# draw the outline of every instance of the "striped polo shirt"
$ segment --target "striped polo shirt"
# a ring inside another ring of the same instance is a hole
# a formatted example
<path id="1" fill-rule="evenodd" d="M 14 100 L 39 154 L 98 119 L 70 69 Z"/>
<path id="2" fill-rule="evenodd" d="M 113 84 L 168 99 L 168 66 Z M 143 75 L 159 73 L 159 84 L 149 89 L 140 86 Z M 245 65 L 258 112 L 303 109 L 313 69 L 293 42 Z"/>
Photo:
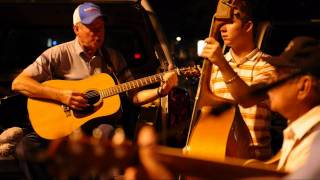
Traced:
<path id="1" fill-rule="evenodd" d="M 245 108 L 239 105 L 239 108 L 243 118 L 250 132 L 252 138 L 255 151 L 256 158 L 261 159 L 265 159 L 271 157 L 271 140 L 269 128 L 270 128 L 270 117 L 271 113 L 267 106 L 267 102 L 265 101 L 254 106 L 247 108 Z M 258 49 L 255 49 L 244 58 L 242 62 L 236 63 L 232 57 L 231 50 L 224 55 L 226 59 L 234 70 L 239 76 L 242 80 L 246 82 L 249 86 L 257 83 L 266 82 L 270 82 L 271 77 L 274 72 L 274 68 L 264 60 L 271 57 Z M 218 96 L 224 98 L 233 100 L 232 96 L 229 92 L 225 83 L 221 72 L 217 66 L 213 65 L 212 69 L 212 73 L 210 83 L 210 88 L 213 93 Z"/>

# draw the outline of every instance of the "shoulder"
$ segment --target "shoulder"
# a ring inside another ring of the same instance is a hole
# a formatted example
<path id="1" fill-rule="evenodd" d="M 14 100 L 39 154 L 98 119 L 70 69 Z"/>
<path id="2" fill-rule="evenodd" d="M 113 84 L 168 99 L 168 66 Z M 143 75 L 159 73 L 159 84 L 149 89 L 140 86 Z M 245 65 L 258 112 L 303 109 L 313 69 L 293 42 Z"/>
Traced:
<path id="1" fill-rule="evenodd" d="M 253 69 L 254 73 L 254 84 L 257 83 L 265 82 L 270 83 L 274 80 L 276 76 L 275 69 L 272 65 L 265 61 L 272 57 L 271 56 L 267 54 L 260 51 L 255 60 L 255 65 Z"/>
<path id="2" fill-rule="evenodd" d="M 255 59 L 256 61 L 260 62 L 267 63 L 267 60 L 271 58 L 272 56 L 260 50 L 259 50 Z"/>
<path id="3" fill-rule="evenodd" d="M 266 60 L 270 59 L 272 56 L 268 54 L 261 51 L 261 55 L 259 59 L 259 61 L 262 61 L 266 62 Z"/>
<path id="4" fill-rule="evenodd" d="M 70 41 L 51 47 L 44 51 L 42 55 L 48 57 L 56 57 L 62 55 L 63 55 L 70 52 L 70 51 L 74 51 L 74 41 Z"/>
<path id="5" fill-rule="evenodd" d="M 255 68 L 258 68 L 256 69 L 261 70 L 267 68 L 273 68 L 271 67 L 273 66 L 266 61 L 272 57 L 272 56 L 259 50 L 259 51 L 255 57 L 254 58 L 255 64 Z"/>

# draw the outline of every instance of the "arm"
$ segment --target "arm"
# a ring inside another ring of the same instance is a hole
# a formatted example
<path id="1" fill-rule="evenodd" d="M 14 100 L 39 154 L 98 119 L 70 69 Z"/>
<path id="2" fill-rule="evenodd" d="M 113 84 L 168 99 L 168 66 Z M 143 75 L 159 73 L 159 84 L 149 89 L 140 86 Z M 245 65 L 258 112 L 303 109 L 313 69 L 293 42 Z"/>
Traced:
<path id="1" fill-rule="evenodd" d="M 176 86 L 178 82 L 178 79 L 176 73 L 172 72 L 168 72 L 163 75 L 163 82 L 160 86 L 159 88 L 140 90 L 142 91 L 129 91 L 128 94 L 130 100 L 136 105 L 142 105 L 153 101 L 160 97 L 164 96 L 168 94 L 172 88 Z M 127 68 L 127 64 L 125 60 L 122 55 L 118 52 L 112 49 L 106 49 L 108 50 L 104 53 L 111 58 L 108 59 L 110 60 L 112 65 L 113 65 L 113 68 L 118 76 L 119 81 L 123 83 L 129 81 L 134 80 L 134 78 L 129 68 Z M 171 67 L 170 65 L 169 69 L 173 69 L 172 65 Z"/>
<path id="2" fill-rule="evenodd" d="M 224 80 L 225 83 L 231 95 L 232 95 L 236 102 L 238 102 L 241 106 L 245 107 L 249 107 L 256 104 L 261 101 L 267 98 L 267 94 L 263 94 L 255 95 L 251 94 L 252 89 L 253 88 L 245 83 L 237 74 L 228 63 L 228 62 L 224 60 L 224 62 L 219 65 L 219 68 L 222 73 Z"/>
<path id="3" fill-rule="evenodd" d="M 218 66 L 222 74 L 225 83 L 229 91 L 237 103 L 244 107 L 249 107 L 256 104 L 261 101 L 267 98 L 266 94 L 262 94 L 256 95 L 251 94 L 252 88 L 243 81 L 237 74 L 225 59 L 221 49 L 220 45 L 217 41 L 212 38 L 207 38 L 209 39 L 206 39 L 207 44 L 204 49 L 201 55 L 203 57 L 207 59 L 212 63 Z"/>
<path id="4" fill-rule="evenodd" d="M 80 109 L 87 106 L 87 102 L 85 98 L 84 99 L 84 94 L 78 92 L 74 92 L 70 90 L 66 90 L 45 86 L 33 79 L 31 75 L 24 71 L 18 75 L 14 80 L 12 84 L 12 90 L 17 91 L 29 97 L 36 98 L 50 99 L 56 101 L 60 102 L 69 106 L 72 108 L 76 109 Z"/>
<path id="5" fill-rule="evenodd" d="M 133 99 L 132 100 L 134 104 L 139 105 L 145 104 L 154 100 L 162 96 L 164 96 L 168 94 L 172 88 L 176 86 L 178 82 L 178 79 L 176 73 L 172 72 L 167 72 L 169 73 L 165 73 L 163 77 L 163 82 L 160 86 L 159 88 L 152 89 L 148 89 L 140 91 L 133 95 Z"/>

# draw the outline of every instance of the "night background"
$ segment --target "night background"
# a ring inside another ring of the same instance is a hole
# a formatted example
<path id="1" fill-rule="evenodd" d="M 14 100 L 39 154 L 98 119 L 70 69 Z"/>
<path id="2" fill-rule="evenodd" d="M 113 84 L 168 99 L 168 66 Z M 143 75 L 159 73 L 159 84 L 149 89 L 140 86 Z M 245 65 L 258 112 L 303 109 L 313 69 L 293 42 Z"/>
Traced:
<path id="1" fill-rule="evenodd" d="M 208 34 L 212 16 L 216 7 L 216 0 L 204 0 L 200 1 L 194 0 L 176 0 L 172 1 L 168 0 L 150 0 L 150 3 L 158 16 L 160 22 L 163 26 L 165 32 L 169 38 L 174 38 L 177 36 L 185 37 L 189 39 L 202 37 L 206 37 Z"/>
<path id="2" fill-rule="evenodd" d="M 0 19 L 3 29 L 0 35 L 2 39 L 1 50 L 3 51 L 1 61 L 1 74 L 7 75 L 13 72 L 12 67 L 24 67 L 34 60 L 37 55 L 46 48 L 41 41 L 42 46 L 37 45 L 41 38 L 39 33 L 32 29 L 38 26 L 45 28 L 47 32 L 42 33 L 44 39 L 50 32 L 54 33 L 54 38 L 58 38 L 60 43 L 70 39 L 74 36 L 70 26 L 72 18 L 67 17 L 66 13 L 73 10 L 67 5 L 55 10 L 48 10 L 55 7 L 46 6 L 29 11 L 25 8 L 17 9 L 20 3 L 27 2 L 35 5 L 44 4 L 45 1 L 57 3 L 61 2 L 66 3 L 72 3 L 72 1 L 60 0 L 53 1 L 51 0 L 18 0 L 14 1 L 6 0 L 0 0 L 0 3 L 5 2 L 16 3 L 17 7 L 11 10 L 2 6 L 2 16 Z M 184 49 L 184 54 L 190 58 L 198 58 L 195 53 L 198 40 L 205 39 L 208 35 L 212 17 L 215 12 L 218 0 L 148 0 L 154 10 L 161 25 L 165 35 L 167 37 L 172 55 L 177 56 L 175 50 L 179 53 L 181 49 Z M 268 20 L 272 22 L 279 21 L 285 21 L 294 24 L 300 20 L 320 23 L 319 0 L 253 0 L 259 5 L 255 8 L 256 16 L 262 21 Z M 24 50 L 30 57 L 27 58 L 23 53 L 14 54 L 14 59 L 11 55 L 11 51 L 15 52 L 18 47 Z M 31 43 L 26 49 L 24 44 L 18 43 L 20 41 Z M 13 31 L 6 30 L 6 27 L 11 27 L 13 23 Z M 314 33 L 319 34 L 317 29 L 310 28 Z M 178 36 L 182 39 L 179 41 L 175 40 Z M 294 28 L 288 31 L 295 32 Z M 28 28 L 20 31 L 21 28 Z M 4 79 L 9 79 L 5 76 Z M 56 14 L 49 13 L 49 11 Z"/>
<path id="3" fill-rule="evenodd" d="M 5 0 L 0 0 L 0 3 L 9 3 L 16 4 L 16 7 L 6 8 L 3 4 L 0 6 L 2 15 L 0 18 L 2 28 L 0 33 L 1 43 L 0 75 L 2 82 L 4 88 L 9 89 L 11 81 L 15 75 L 34 60 L 43 50 L 47 48 L 46 41 L 48 36 L 58 41 L 51 41 L 59 43 L 72 39 L 74 35 L 70 27 L 72 18 L 66 17 L 73 12 L 73 7 L 66 5 L 56 9 L 53 5 L 46 6 L 44 2 L 65 3 L 72 3 L 72 1 L 60 0 L 19 0 L 15 1 Z M 192 60 L 201 59 L 196 55 L 197 41 L 204 39 L 208 36 L 212 17 L 215 12 L 218 0 L 148 0 L 154 10 L 158 19 L 167 38 L 170 52 L 175 62 L 186 66 L 187 60 Z M 271 22 L 282 21 L 289 22 L 289 24 L 294 25 L 299 21 L 312 21 L 316 27 L 311 27 L 304 26 L 318 36 L 320 25 L 319 0 L 252 0 L 257 2 L 258 6 L 255 8 L 256 16 L 262 21 L 267 20 Z M 293 33 L 299 31 L 294 27 L 285 28 L 286 33 Z M 32 5 L 27 8 L 23 8 L 20 6 L 24 1 Z M 125 23 L 128 19 L 125 10 L 121 21 Z M 128 61 L 137 63 L 137 67 L 145 62 L 133 61 Z M 124 36 L 115 36 L 115 39 L 122 38 L 125 40 Z M 281 45 L 282 47 L 289 40 L 285 39 Z M 278 44 L 279 38 L 271 38 Z M 274 49 L 282 50 L 282 48 L 275 47 L 268 45 Z M 131 39 L 137 36 L 129 34 Z M 3 94 L 11 93 L 6 90 Z M 21 53 L 16 53 L 19 48 Z M 23 43 L 29 43 L 28 47 Z M 39 4 L 44 4 L 42 8 Z M 177 41 L 178 36 L 181 40 Z M 142 51 L 147 48 L 141 48 Z M 114 16 L 112 11 L 109 12 Z M 198 61 L 199 65 L 202 62 Z M 29 8 L 34 10 L 28 10 Z"/>
<path id="4" fill-rule="evenodd" d="M 30 127 L 26 106 L 26 97 L 19 95 L 11 90 L 12 81 L 25 67 L 33 62 L 45 49 L 70 40 L 74 39 L 74 33 L 72 29 L 72 14 L 79 0 L 0 0 L 0 117 L 0 129 L 15 126 Z M 107 15 L 106 47 L 110 47 L 120 52 L 124 57 L 130 69 L 136 77 L 143 77 L 159 72 L 160 66 L 164 67 L 171 57 L 166 54 L 159 38 L 155 36 L 156 27 L 151 26 L 150 18 L 145 18 L 147 13 L 140 6 L 136 6 L 129 3 L 122 6 L 123 0 L 113 1 L 109 4 L 100 2 Z M 197 56 L 197 41 L 204 39 L 208 36 L 212 18 L 215 12 L 218 0 L 148 0 L 156 14 L 168 41 L 169 51 L 176 66 L 181 67 L 202 63 L 202 59 Z M 259 20 L 272 23 L 269 34 L 259 34 L 266 39 L 261 50 L 271 55 L 278 55 L 292 38 L 298 35 L 311 35 L 320 39 L 320 0 L 251 0 L 258 2 L 258 6 L 254 9 Z M 163 136 L 170 146 L 170 135 L 174 145 L 184 144 L 191 114 L 198 81 L 197 77 L 180 81 L 179 88 L 174 92 L 177 96 L 169 96 L 168 111 L 165 118 L 172 118 L 162 122 L 159 116 L 160 112 L 159 105 L 140 110 L 136 107 L 123 109 L 133 112 L 124 112 L 126 120 L 123 124 L 127 134 L 133 137 L 137 120 L 139 115 L 139 121 L 154 122 L 155 126 L 174 131 L 164 131 L 167 136 Z M 282 136 L 281 130 L 277 128 L 273 136 L 274 142 L 274 149 L 279 149 Z M 283 124 L 277 123 L 272 126 L 282 128 Z M 129 107 L 129 103 L 123 104 Z"/>
<path id="5" fill-rule="evenodd" d="M 185 38 L 188 40 L 204 38 L 208 35 L 211 19 L 215 11 L 218 0 L 149 0 L 159 19 L 169 40 L 174 39 L 177 35 Z M 291 20 L 320 18 L 319 4 L 320 4 L 318 0 L 254 0 L 258 2 L 257 13 L 260 20 Z"/>

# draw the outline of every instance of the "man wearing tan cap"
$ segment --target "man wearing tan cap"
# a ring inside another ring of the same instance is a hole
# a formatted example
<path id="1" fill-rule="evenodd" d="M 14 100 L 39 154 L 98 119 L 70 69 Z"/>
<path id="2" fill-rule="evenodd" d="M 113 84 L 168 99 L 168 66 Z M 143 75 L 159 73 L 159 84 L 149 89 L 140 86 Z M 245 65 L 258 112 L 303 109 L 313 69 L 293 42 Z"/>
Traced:
<path id="1" fill-rule="evenodd" d="M 278 169 L 282 169 L 289 172 L 293 172 L 297 170 L 305 164 L 310 154 L 310 150 L 315 139 L 320 133 L 320 49 L 320 45 L 319 41 L 310 37 L 297 37 L 290 42 L 284 52 L 279 56 L 267 61 L 275 67 L 276 67 L 279 81 L 275 82 L 277 85 L 269 90 L 268 94 L 270 101 L 270 105 L 271 109 L 278 112 L 288 120 L 288 126 L 284 131 L 284 141 L 281 150 L 281 157 L 278 165 Z"/>

